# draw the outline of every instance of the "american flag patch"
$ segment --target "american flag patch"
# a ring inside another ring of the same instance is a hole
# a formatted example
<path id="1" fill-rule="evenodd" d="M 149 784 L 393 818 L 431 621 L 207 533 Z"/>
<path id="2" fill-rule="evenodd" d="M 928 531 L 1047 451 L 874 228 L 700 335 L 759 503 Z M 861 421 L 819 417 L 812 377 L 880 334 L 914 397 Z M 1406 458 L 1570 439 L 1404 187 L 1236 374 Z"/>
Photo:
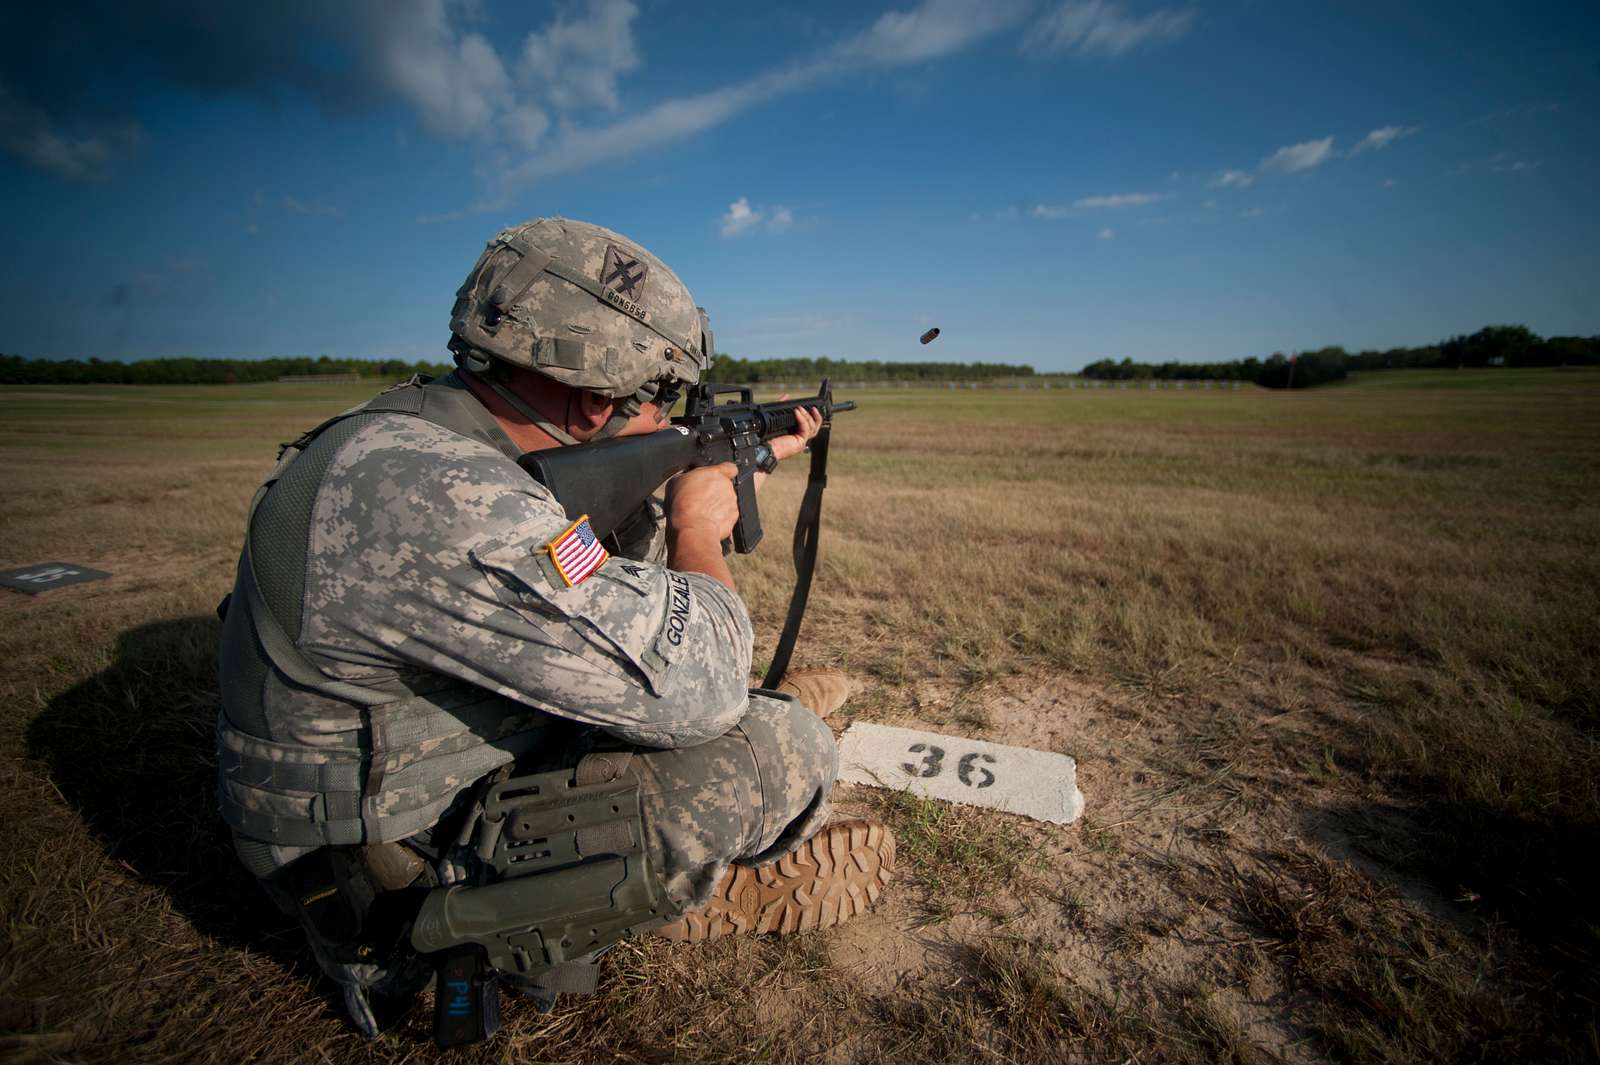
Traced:
<path id="1" fill-rule="evenodd" d="M 587 515 L 583 515 L 546 546 L 558 572 L 569 587 L 577 585 L 595 572 L 610 556 L 592 530 Z"/>

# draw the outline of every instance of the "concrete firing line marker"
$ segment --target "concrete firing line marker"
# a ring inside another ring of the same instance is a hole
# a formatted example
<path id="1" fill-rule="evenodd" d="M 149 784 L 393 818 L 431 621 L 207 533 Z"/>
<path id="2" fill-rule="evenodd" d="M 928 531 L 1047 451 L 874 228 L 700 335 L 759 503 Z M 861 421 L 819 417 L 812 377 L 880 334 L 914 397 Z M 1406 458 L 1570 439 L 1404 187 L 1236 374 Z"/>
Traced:
<path id="1" fill-rule="evenodd" d="M 0 572 L 0 586 L 6 587 L 32 595 L 61 586 L 106 578 L 109 573 L 63 562 L 52 562 Z"/>
<path id="2" fill-rule="evenodd" d="M 1076 760 L 1066 755 L 910 729 L 856 722 L 844 734 L 839 742 L 840 781 L 903 790 L 921 797 L 995 809 L 1057 824 L 1073 823 L 1083 812 L 1084 798 L 1076 783 Z"/>

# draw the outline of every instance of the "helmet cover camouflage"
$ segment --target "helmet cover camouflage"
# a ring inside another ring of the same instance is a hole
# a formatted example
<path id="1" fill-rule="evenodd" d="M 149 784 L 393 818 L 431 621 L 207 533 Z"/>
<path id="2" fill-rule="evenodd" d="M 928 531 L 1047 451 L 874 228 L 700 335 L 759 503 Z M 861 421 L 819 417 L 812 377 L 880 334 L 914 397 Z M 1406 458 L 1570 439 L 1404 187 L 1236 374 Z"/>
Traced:
<path id="1" fill-rule="evenodd" d="M 669 378 L 692 385 L 709 362 L 706 317 L 676 274 L 647 250 L 615 232 L 593 224 L 551 217 L 508 228 L 491 240 L 456 297 L 451 319 L 452 349 L 461 355 L 466 348 L 513 365 L 524 367 L 568 385 L 612 397 L 631 397 L 653 382 Z"/>

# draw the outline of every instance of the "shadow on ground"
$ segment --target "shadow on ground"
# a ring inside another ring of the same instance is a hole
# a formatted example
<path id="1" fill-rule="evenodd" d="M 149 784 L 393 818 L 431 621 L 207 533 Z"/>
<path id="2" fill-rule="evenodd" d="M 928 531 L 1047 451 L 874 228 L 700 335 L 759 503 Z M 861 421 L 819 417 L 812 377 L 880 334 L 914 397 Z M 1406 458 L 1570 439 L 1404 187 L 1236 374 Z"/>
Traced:
<path id="1" fill-rule="evenodd" d="M 1594 891 L 1600 880 L 1600 825 L 1557 820 L 1540 821 L 1477 803 L 1434 800 L 1410 804 L 1342 805 L 1312 813 L 1306 824 L 1310 834 L 1338 850 L 1348 850 L 1398 872 L 1425 879 L 1463 915 L 1509 927 L 1542 956 L 1557 985 L 1600 997 L 1600 898 Z"/>
<path id="2" fill-rule="evenodd" d="M 308 975 L 317 971 L 295 923 L 280 914 L 238 862 L 216 804 L 214 736 L 218 699 L 214 656 L 221 624 L 214 617 L 198 616 L 141 625 L 118 636 L 111 666 L 53 699 L 27 730 L 28 753 L 45 763 L 57 789 L 111 856 L 169 895 L 174 907 L 202 934 L 233 948 L 246 948 Z"/>

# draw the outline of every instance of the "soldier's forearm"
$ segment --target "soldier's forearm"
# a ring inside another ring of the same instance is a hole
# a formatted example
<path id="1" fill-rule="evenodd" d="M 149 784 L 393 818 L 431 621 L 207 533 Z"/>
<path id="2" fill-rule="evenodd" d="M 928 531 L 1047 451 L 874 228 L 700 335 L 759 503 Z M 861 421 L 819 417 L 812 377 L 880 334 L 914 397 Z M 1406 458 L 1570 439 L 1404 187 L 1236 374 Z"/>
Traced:
<path id="1" fill-rule="evenodd" d="M 701 573 L 714 579 L 729 589 L 736 591 L 736 587 L 723 554 L 720 541 L 712 534 L 708 534 L 698 529 L 678 531 L 669 526 L 667 538 L 669 568 L 682 572 Z"/>

